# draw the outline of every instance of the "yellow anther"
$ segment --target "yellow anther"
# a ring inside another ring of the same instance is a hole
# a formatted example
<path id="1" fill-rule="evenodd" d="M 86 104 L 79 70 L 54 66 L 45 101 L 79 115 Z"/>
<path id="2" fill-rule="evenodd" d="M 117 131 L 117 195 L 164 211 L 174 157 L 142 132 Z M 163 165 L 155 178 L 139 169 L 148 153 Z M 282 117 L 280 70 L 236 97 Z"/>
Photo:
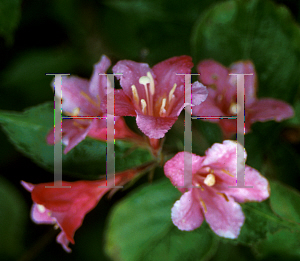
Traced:
<path id="1" fill-rule="evenodd" d="M 60 226 L 56 223 L 54 226 L 54 228 L 56 231 L 59 227 Z"/>
<path id="2" fill-rule="evenodd" d="M 44 213 L 46 210 L 46 209 L 43 205 L 37 204 L 37 208 L 40 213 Z"/>
<path id="3" fill-rule="evenodd" d="M 95 106 L 99 106 L 98 105 L 89 95 L 82 91 L 80 91 L 80 94 L 92 104 Z"/>
<path id="4" fill-rule="evenodd" d="M 143 99 L 141 99 L 142 111 L 145 115 L 146 114 L 146 110 L 147 104 L 145 100 Z"/>
<path id="5" fill-rule="evenodd" d="M 204 181 L 204 185 L 205 184 L 208 186 L 213 186 L 215 183 L 215 176 L 212 174 L 208 174 L 205 179 Z"/>
<path id="6" fill-rule="evenodd" d="M 230 106 L 229 111 L 234 114 L 237 115 L 241 109 L 241 106 L 240 105 L 236 103 L 232 103 Z"/>
<path id="7" fill-rule="evenodd" d="M 204 208 L 204 212 L 206 213 L 207 212 L 207 208 L 205 202 L 201 199 L 200 198 L 200 202 L 203 208 Z"/>
<path id="8" fill-rule="evenodd" d="M 196 183 L 195 186 L 200 188 L 202 190 L 200 191 L 204 191 L 204 190 L 200 184 L 198 183 Z"/>
<path id="9" fill-rule="evenodd" d="M 80 112 L 80 108 L 79 107 L 75 107 L 77 108 L 74 108 L 72 112 L 72 116 L 78 116 Z"/>
<path id="10" fill-rule="evenodd" d="M 138 106 L 139 102 L 139 96 L 135 85 L 132 85 L 131 87 L 133 95 L 134 100 Z"/>
<path id="11" fill-rule="evenodd" d="M 165 107 L 166 103 L 166 98 L 163 98 L 160 110 L 159 115 L 162 116 L 166 113 Z"/>
<path id="12" fill-rule="evenodd" d="M 231 174 L 228 170 L 222 169 L 221 171 L 226 174 L 230 176 L 231 177 L 235 177 L 235 176 Z"/>
<path id="13" fill-rule="evenodd" d="M 150 94 L 153 95 L 154 95 L 155 91 L 155 87 L 154 80 L 151 73 L 149 72 L 147 72 L 147 75 L 150 80 Z"/>
<path id="14" fill-rule="evenodd" d="M 169 96 L 168 99 L 169 97 L 169 102 L 175 97 L 174 93 L 176 89 L 177 85 L 176 83 L 175 83 L 172 88 L 170 92 L 169 91 Z"/>
<path id="15" fill-rule="evenodd" d="M 217 192 L 215 193 L 221 196 L 228 202 L 229 202 L 229 199 L 225 193 Z"/>

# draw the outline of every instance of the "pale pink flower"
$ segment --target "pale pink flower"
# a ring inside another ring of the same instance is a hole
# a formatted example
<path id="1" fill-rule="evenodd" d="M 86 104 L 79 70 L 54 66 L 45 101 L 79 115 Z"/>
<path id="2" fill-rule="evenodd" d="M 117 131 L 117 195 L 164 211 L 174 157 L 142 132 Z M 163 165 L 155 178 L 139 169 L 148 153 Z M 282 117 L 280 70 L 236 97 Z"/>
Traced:
<path id="1" fill-rule="evenodd" d="M 204 60 L 198 64 L 197 69 L 200 74 L 200 80 L 204 85 L 209 86 L 208 91 L 208 98 L 201 104 L 192 108 L 193 115 L 200 116 L 236 116 L 240 107 L 237 103 L 237 86 L 236 82 L 237 76 L 231 76 L 228 74 L 249 74 L 253 73 L 253 76 L 244 76 L 245 82 L 245 133 L 250 131 L 251 124 L 258 121 L 263 122 L 271 120 L 280 121 L 292 117 L 294 114 L 293 108 L 285 102 L 271 98 L 256 98 L 257 88 L 257 78 L 254 66 L 251 61 L 243 61 L 234 63 L 228 68 L 213 60 Z M 218 122 L 224 133 L 226 138 L 237 132 L 244 133 L 244 129 L 237 130 L 236 120 L 215 119 L 211 119 L 212 122 Z"/>
<path id="2" fill-rule="evenodd" d="M 116 90 L 115 95 L 115 115 L 124 116 L 136 116 L 137 125 L 142 132 L 150 138 L 155 139 L 163 138 L 166 132 L 170 129 L 177 119 L 184 106 L 184 86 L 185 76 L 175 74 L 189 74 L 193 65 L 191 57 L 187 56 L 180 56 L 171 58 L 155 65 L 152 69 L 146 63 L 139 63 L 128 60 L 120 60 L 113 68 L 113 72 L 124 74 L 115 76 L 119 79 L 122 90 Z M 201 83 L 195 82 L 192 86 L 192 104 L 199 104 L 207 98 L 207 90 Z"/>
<path id="3" fill-rule="evenodd" d="M 187 189 L 178 188 L 183 194 L 179 200 L 175 202 L 171 212 L 172 221 L 179 229 L 189 231 L 198 228 L 202 223 L 204 218 L 214 232 L 221 237 L 230 238 L 237 238 L 245 219 L 241 206 L 237 204 L 249 201 L 262 201 L 270 196 L 268 181 L 256 170 L 246 165 L 245 168 L 245 186 L 253 186 L 253 188 L 229 188 L 229 186 L 236 186 L 237 154 L 237 143 L 226 139 L 222 144 L 216 143 L 209 149 L 203 157 L 192 154 L 192 185 L 196 187 Z M 184 186 L 184 152 L 179 152 L 163 166 L 165 174 L 170 180 L 174 186 Z"/>

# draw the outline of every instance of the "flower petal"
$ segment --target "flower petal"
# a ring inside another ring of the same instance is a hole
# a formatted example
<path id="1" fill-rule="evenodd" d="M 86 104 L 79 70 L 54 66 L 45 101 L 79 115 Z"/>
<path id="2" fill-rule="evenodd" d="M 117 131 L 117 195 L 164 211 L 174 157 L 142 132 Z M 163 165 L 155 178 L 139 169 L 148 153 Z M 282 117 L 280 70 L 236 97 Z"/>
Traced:
<path id="1" fill-rule="evenodd" d="M 55 219 L 50 216 L 51 212 L 42 205 L 40 205 L 35 203 L 32 205 L 31 214 L 31 219 L 37 224 L 55 224 Z"/>
<path id="2" fill-rule="evenodd" d="M 219 94 L 220 93 L 226 92 L 227 82 L 227 80 L 229 72 L 226 67 L 225 67 L 219 63 L 213 60 L 204 60 L 197 65 L 197 70 L 200 74 L 199 78 L 204 85 L 213 85 L 217 86 L 217 90 Z"/>
<path id="3" fill-rule="evenodd" d="M 230 68 L 230 73 L 237 74 L 253 74 L 253 76 L 244 76 L 245 97 L 245 106 L 247 107 L 251 105 L 252 103 L 256 101 L 256 100 L 257 78 L 253 63 L 250 61 L 241 61 L 243 62 L 238 62 L 231 65 Z M 237 76 L 230 76 L 228 81 L 235 83 L 235 84 L 232 85 L 236 87 L 236 82 Z"/>
<path id="4" fill-rule="evenodd" d="M 237 164 L 237 146 L 241 146 L 242 145 L 236 142 L 237 141 L 225 140 L 222 144 L 218 143 L 213 144 L 213 146 L 206 151 L 206 156 L 203 162 L 203 165 L 209 166 L 213 169 L 221 169 L 228 171 L 231 175 L 236 176 Z M 246 152 L 244 152 L 244 158 L 246 158 Z M 243 162 L 239 162 L 238 164 L 243 164 Z"/>
<path id="5" fill-rule="evenodd" d="M 185 192 L 181 197 L 180 200 L 176 201 L 171 211 L 171 217 L 173 222 L 180 230 L 189 231 L 193 230 L 199 227 L 202 223 L 204 218 L 199 203 L 193 198 L 192 191 L 187 191 L 189 192 Z"/>
<path id="6" fill-rule="evenodd" d="M 245 166 L 245 186 L 253 186 L 253 188 L 228 188 L 228 186 L 224 186 L 222 192 L 226 193 L 226 194 L 231 196 L 238 202 L 242 203 L 250 201 L 258 201 L 258 202 L 262 201 L 266 199 L 270 196 L 270 191 L 269 184 L 266 178 L 265 178 L 256 170 L 248 166 Z"/>
<path id="7" fill-rule="evenodd" d="M 208 91 L 206 87 L 202 84 L 199 82 L 197 81 L 192 84 L 192 104 L 194 105 L 198 105 L 205 101 L 208 95 Z"/>
<path id="8" fill-rule="evenodd" d="M 288 104 L 282 101 L 270 98 L 265 98 L 257 100 L 254 104 L 253 102 L 252 106 L 247 110 L 248 115 L 247 119 L 252 123 L 258 121 L 262 122 L 270 120 L 281 121 L 285 119 L 293 117 L 294 113 L 293 108 Z"/>
<path id="9" fill-rule="evenodd" d="M 116 75 L 117 79 L 121 80 L 120 81 L 120 84 L 123 90 L 128 97 L 132 100 L 133 100 L 133 96 L 131 86 L 135 84 L 140 99 L 145 99 L 146 96 L 144 86 L 141 84 L 139 82 L 140 77 L 148 75 L 147 74 L 147 72 L 150 72 L 153 77 L 153 73 L 148 64 L 144 63 L 138 63 L 133 61 L 127 60 L 120 60 L 113 68 L 113 73 L 120 73 L 123 75 Z"/>
<path id="10" fill-rule="evenodd" d="M 107 84 L 107 76 L 101 76 L 98 74 L 104 74 L 110 66 L 111 64 L 109 58 L 104 55 L 103 55 L 98 63 L 94 65 L 94 70 L 90 81 L 89 88 L 89 92 L 93 95 L 91 96 L 96 97 L 98 96 L 100 100 L 102 100 L 106 94 Z"/>
<path id="11" fill-rule="evenodd" d="M 136 116 L 135 108 L 128 96 L 127 96 L 123 90 L 115 90 L 115 108 L 114 108 L 116 117 L 117 116 Z M 105 104 L 104 102 L 105 108 L 103 111 L 106 111 L 106 98 L 105 100 Z"/>
<path id="12" fill-rule="evenodd" d="M 165 163 L 164 168 L 164 172 L 166 176 L 170 179 L 171 183 L 175 186 L 184 186 L 184 154 L 189 152 L 179 152 L 172 158 Z M 203 157 L 198 156 L 194 154 L 192 154 L 192 173 L 193 175 L 202 167 Z M 185 191 L 185 189 L 180 189 L 181 192 Z"/>
<path id="13" fill-rule="evenodd" d="M 190 56 L 183 55 L 178 57 L 173 57 L 157 64 L 153 68 L 153 72 L 156 77 L 157 84 L 155 90 L 155 94 L 154 99 L 155 99 L 164 95 L 168 95 L 176 82 L 177 87 L 174 93 L 175 96 L 178 97 L 183 93 L 181 89 L 184 85 L 185 79 L 184 75 L 176 75 L 179 74 L 190 74 L 193 66 L 192 59 Z"/>
<path id="14" fill-rule="evenodd" d="M 62 231 L 61 231 L 58 236 L 57 235 L 56 241 L 61 244 L 65 251 L 69 253 L 72 251 L 68 246 L 70 242 L 67 238 L 66 234 Z"/>
<path id="15" fill-rule="evenodd" d="M 209 88 L 208 91 L 208 95 L 205 101 L 199 105 L 193 106 L 192 109 L 192 113 L 194 116 L 205 117 L 205 116 L 210 117 L 212 116 L 217 117 L 224 116 L 224 112 L 217 106 L 215 101 L 216 91 Z M 216 122 L 220 121 L 218 120 L 220 119 L 209 119 L 209 121 Z"/>
<path id="16" fill-rule="evenodd" d="M 62 108 L 65 113 L 71 116 L 98 116 L 99 112 L 99 108 L 97 106 L 98 100 L 91 96 L 89 92 L 89 81 L 75 76 L 69 77 L 63 77 L 62 82 L 62 98 L 63 96 L 62 104 Z M 78 109 L 79 107 L 79 111 L 78 115 L 74 115 L 73 111 Z"/>
<path id="17" fill-rule="evenodd" d="M 229 238 L 233 239 L 238 237 L 241 228 L 244 223 L 245 217 L 242 211 L 241 206 L 237 203 L 230 197 L 228 197 L 228 202 L 223 196 L 216 194 L 211 188 L 207 188 L 201 192 L 201 196 L 206 206 L 206 211 L 204 212 L 205 218 L 207 222 L 213 231 L 218 235 L 222 237 Z"/>
<path id="18" fill-rule="evenodd" d="M 52 212 L 51 216 L 56 219 L 61 229 L 65 232 L 67 239 L 74 244 L 74 233 L 81 225 L 85 215 L 94 208 L 100 199 L 110 188 L 98 188 L 98 186 L 105 186 L 106 180 L 103 181 L 88 181 L 66 182 L 62 182 L 62 186 L 71 186 L 71 188 L 45 188 L 45 186 L 53 185 L 53 183 L 44 183 L 36 185 L 33 190 L 31 195 L 34 202 L 43 206 Z"/>
<path id="19" fill-rule="evenodd" d="M 63 137 L 62 140 L 63 142 L 66 146 L 64 150 L 64 154 L 66 154 L 83 140 L 84 140 L 92 126 L 93 125 L 89 122 L 92 120 L 87 120 L 83 119 L 79 120 L 77 119 L 67 119 L 62 122 Z"/>
<path id="20" fill-rule="evenodd" d="M 138 113 L 137 112 L 137 116 L 136 121 L 137 125 L 142 132 L 150 138 L 158 139 L 163 138 L 168 131 L 173 125 L 177 119 L 177 117 L 158 117 L 150 116 Z"/>

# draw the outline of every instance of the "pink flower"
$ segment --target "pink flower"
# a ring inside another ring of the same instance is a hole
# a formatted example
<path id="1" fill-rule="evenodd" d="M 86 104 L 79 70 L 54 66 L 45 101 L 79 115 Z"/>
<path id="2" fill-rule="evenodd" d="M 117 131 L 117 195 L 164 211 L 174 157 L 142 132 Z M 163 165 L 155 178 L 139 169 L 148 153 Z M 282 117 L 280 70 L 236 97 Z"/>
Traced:
<path id="1" fill-rule="evenodd" d="M 32 199 L 34 203 L 31 210 L 31 217 L 34 222 L 38 224 L 53 224 L 56 228 L 60 227 L 61 231 L 57 237 L 57 240 L 67 252 L 72 252 L 68 245 L 70 242 L 74 245 L 74 235 L 76 231 L 82 224 L 85 215 L 95 207 L 104 194 L 111 190 L 111 187 L 99 188 L 99 186 L 106 186 L 107 182 L 104 178 L 103 180 L 93 181 L 62 182 L 62 186 L 71 186 L 71 188 L 45 188 L 45 186 L 53 186 L 53 183 L 43 183 L 35 185 L 22 181 L 21 183 L 31 194 Z M 129 181 L 137 174 L 137 170 L 129 170 L 115 175 L 115 185 L 122 185 Z"/>
<path id="2" fill-rule="evenodd" d="M 237 143 L 226 139 L 222 144 L 216 143 L 211 148 L 206 151 L 206 155 L 202 157 L 192 154 L 192 185 L 197 187 L 186 190 L 182 188 L 179 189 L 183 194 L 179 200 L 175 202 L 171 214 L 173 223 L 181 230 L 191 231 L 197 228 L 202 224 L 204 217 L 211 228 L 217 235 L 227 238 L 237 238 L 245 219 L 241 206 L 237 204 L 249 201 L 262 201 L 270 196 L 268 181 L 256 170 L 246 165 L 245 168 L 245 186 L 253 186 L 253 188 L 229 188 L 229 186 L 236 186 L 237 152 Z M 170 180 L 174 186 L 184 186 L 184 152 L 179 152 L 163 166 L 165 174 Z"/>
<path id="3" fill-rule="evenodd" d="M 99 105 L 103 102 L 107 89 L 107 80 L 106 76 L 99 76 L 100 73 L 104 74 L 110 65 L 110 61 L 107 57 L 103 55 L 98 63 L 94 65 L 94 71 L 90 81 L 74 76 L 63 78 L 62 83 L 62 93 L 63 97 L 62 108 L 65 115 L 72 116 L 105 116 Z M 67 119 L 62 121 L 63 142 L 66 146 L 64 153 L 66 154 L 87 136 L 87 135 L 96 139 L 106 140 L 106 119 L 95 119 Z M 115 134 L 115 138 L 133 138 L 140 139 L 138 136 L 128 129 L 123 118 L 116 117 Z M 52 129 L 47 137 L 47 144 L 54 144 L 54 130 Z"/>
<path id="4" fill-rule="evenodd" d="M 251 124 L 258 121 L 262 122 L 270 120 L 282 121 L 283 120 L 292 117 L 294 114 L 293 108 L 285 102 L 271 98 L 265 98 L 257 99 L 256 95 L 257 89 L 257 78 L 254 66 L 251 61 L 236 62 L 227 68 L 212 60 L 205 60 L 198 64 L 197 69 L 200 74 L 200 81 L 204 84 L 209 86 L 212 88 L 208 88 L 209 95 L 205 102 L 192 108 L 193 115 L 200 116 L 235 116 L 240 107 L 237 103 L 237 86 L 236 82 L 237 76 L 229 76 L 230 73 L 249 74 L 253 73 L 253 76 L 245 76 L 245 133 L 250 131 Z M 237 130 L 236 120 L 214 119 L 210 121 L 219 123 L 226 137 L 229 137 L 237 131 L 240 133 L 244 133 L 244 129 Z"/>
<path id="5" fill-rule="evenodd" d="M 125 60 L 119 61 L 113 68 L 113 73 L 123 73 L 116 76 L 120 81 L 121 86 L 123 90 L 116 90 L 115 97 L 115 114 L 121 116 L 136 116 L 137 125 L 142 132 L 150 138 L 155 139 L 163 138 L 166 132 L 170 129 L 177 119 L 184 106 L 184 76 L 175 74 L 189 74 L 193 65 L 191 57 L 187 56 L 180 56 L 171 58 L 156 65 L 151 69 L 148 64 Z M 207 95 L 206 88 L 197 81 L 192 85 L 193 95 L 193 104 L 199 104 L 206 99 Z"/>

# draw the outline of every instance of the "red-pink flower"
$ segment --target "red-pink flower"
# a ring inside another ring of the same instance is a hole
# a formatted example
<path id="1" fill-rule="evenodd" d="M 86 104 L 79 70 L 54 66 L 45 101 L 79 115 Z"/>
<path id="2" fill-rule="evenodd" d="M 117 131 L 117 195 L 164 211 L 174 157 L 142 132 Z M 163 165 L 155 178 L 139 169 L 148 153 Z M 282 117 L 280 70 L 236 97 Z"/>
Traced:
<path id="1" fill-rule="evenodd" d="M 104 178 L 103 180 L 93 181 L 62 182 L 62 186 L 71 186 L 71 188 L 45 188 L 45 186 L 53 186 L 53 183 L 43 183 L 35 185 L 22 181 L 21 183 L 31 194 L 33 202 L 31 213 L 31 217 L 34 222 L 38 224 L 52 224 L 56 227 L 60 227 L 61 231 L 57 237 L 57 240 L 67 252 L 72 252 L 68 245 L 70 242 L 74 245 L 74 235 L 76 231 L 82 224 L 85 215 L 95 207 L 104 194 L 108 192 L 111 188 L 109 187 L 103 188 L 99 188 L 99 186 L 106 186 L 107 182 Z M 138 172 L 137 170 L 129 170 L 115 175 L 115 185 L 122 185 L 131 180 Z M 109 181 L 110 186 L 113 186 L 112 181 Z"/>
<path id="2" fill-rule="evenodd" d="M 212 88 L 208 88 L 208 98 L 200 105 L 193 107 L 192 110 L 193 115 L 200 116 L 236 116 L 240 107 L 237 103 L 237 86 L 236 82 L 237 76 L 233 75 L 231 76 L 228 74 L 249 74 L 253 73 L 253 76 L 244 76 L 245 82 L 245 133 L 250 131 L 251 124 L 258 121 L 262 122 L 270 120 L 282 121 L 293 116 L 293 108 L 285 102 L 271 98 L 263 98 L 259 99 L 256 97 L 257 87 L 257 78 L 254 66 L 251 61 L 243 61 L 234 63 L 228 68 L 212 60 L 204 60 L 198 64 L 197 69 L 200 74 L 200 82 Z M 244 133 L 244 129 L 237 130 L 236 120 L 212 119 L 211 121 L 219 123 L 226 137 L 228 137 L 237 132 Z"/>
<path id="3" fill-rule="evenodd" d="M 94 65 L 94 71 L 90 81 L 74 76 L 62 78 L 62 94 L 63 98 L 62 107 L 64 114 L 71 116 L 105 116 L 104 112 L 101 110 L 100 105 L 103 101 L 107 91 L 107 77 L 99 74 L 104 74 L 111 64 L 109 59 L 103 55 L 98 63 Z M 64 151 L 65 154 L 73 148 L 87 136 L 87 135 L 96 139 L 106 140 L 107 129 L 106 128 L 106 119 L 99 119 L 96 118 L 92 119 L 67 119 L 62 121 L 62 133 L 63 135 L 62 140 L 66 147 Z M 128 129 L 123 118 L 116 117 L 115 132 L 115 138 L 132 138 L 139 139 L 138 136 Z M 52 128 L 47 137 L 47 144 L 54 144 L 54 132 Z"/>
<path id="4" fill-rule="evenodd" d="M 177 119 L 184 106 L 184 86 L 185 76 L 175 74 L 189 74 L 193 65 L 191 57 L 187 56 L 180 56 L 171 58 L 155 65 L 152 69 L 147 64 L 126 60 L 119 61 L 113 68 L 113 72 L 124 74 L 115 76 L 120 80 L 122 90 L 116 90 L 115 95 L 115 115 L 124 116 L 136 116 L 137 125 L 144 134 L 153 139 L 159 139 L 164 137 L 165 133 L 170 129 Z M 206 88 L 198 82 L 192 84 L 193 99 L 192 104 L 199 104 L 206 99 L 207 95 Z"/>
<path id="5" fill-rule="evenodd" d="M 179 200 L 175 202 L 171 214 L 173 223 L 181 230 L 191 231 L 197 228 L 202 224 L 204 217 L 211 228 L 217 235 L 227 238 L 237 238 L 245 219 L 241 206 L 237 204 L 249 201 L 262 201 L 269 197 L 269 185 L 267 180 L 256 170 L 246 165 L 245 168 L 245 186 L 253 186 L 253 188 L 229 188 L 229 186 L 236 186 L 237 154 L 237 143 L 226 139 L 222 144 L 216 143 L 211 148 L 206 151 L 206 155 L 202 157 L 192 154 L 192 185 L 196 186 L 187 190 L 180 188 L 179 189 L 183 194 Z M 184 152 L 179 152 L 163 166 L 165 174 L 170 180 L 174 186 L 184 186 Z"/>

